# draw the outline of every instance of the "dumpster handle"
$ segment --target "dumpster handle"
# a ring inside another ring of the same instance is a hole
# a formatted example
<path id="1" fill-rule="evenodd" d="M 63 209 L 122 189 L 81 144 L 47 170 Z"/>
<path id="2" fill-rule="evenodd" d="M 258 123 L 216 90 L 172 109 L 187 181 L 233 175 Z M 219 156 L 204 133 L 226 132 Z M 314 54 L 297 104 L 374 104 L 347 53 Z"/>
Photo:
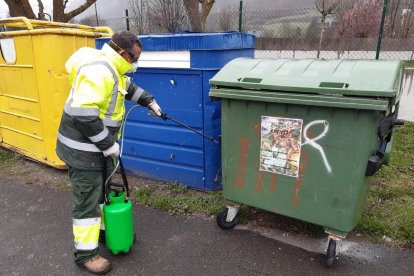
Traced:
<path id="1" fill-rule="evenodd" d="M 405 121 L 400 119 L 395 118 L 395 114 L 393 114 L 381 120 L 378 129 L 378 137 L 380 138 L 380 142 L 379 147 L 375 154 L 371 155 L 368 160 L 365 176 L 372 176 L 379 170 L 383 163 L 385 157 L 385 153 L 387 145 L 391 140 L 391 136 L 393 135 L 393 128 L 398 125 L 400 126 L 404 125 Z"/>
<path id="2" fill-rule="evenodd" d="M 21 27 L 19 28 L 25 27 L 29 30 L 34 30 L 34 27 L 41 27 L 42 29 L 59 28 L 77 29 L 79 30 L 95 32 L 102 33 L 107 33 L 110 37 L 113 33 L 111 28 L 103 26 L 99 27 L 93 27 L 85 25 L 66 23 L 56 22 L 52 22 L 40 20 L 29 19 L 25 17 L 14 17 L 0 20 L 0 25 L 6 25 L 14 27 Z"/>
<path id="3" fill-rule="evenodd" d="M 0 25 L 21 25 L 21 23 L 24 23 L 26 26 L 28 30 L 33 30 L 33 27 L 30 20 L 28 18 L 24 17 L 15 17 L 11 18 L 0 20 Z M 21 21 L 23 22 L 20 22 Z"/>

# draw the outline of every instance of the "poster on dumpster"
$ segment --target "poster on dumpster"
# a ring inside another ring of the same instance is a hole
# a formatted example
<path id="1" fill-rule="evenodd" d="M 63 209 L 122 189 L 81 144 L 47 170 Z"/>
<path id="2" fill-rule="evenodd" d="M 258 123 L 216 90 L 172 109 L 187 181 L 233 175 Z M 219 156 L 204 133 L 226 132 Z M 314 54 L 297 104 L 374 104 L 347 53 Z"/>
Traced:
<path id="1" fill-rule="evenodd" d="M 285 118 L 277 117 L 261 116 L 261 137 L 260 160 L 260 170 L 273 173 L 294 177 L 298 178 L 299 172 L 299 167 L 301 147 L 302 128 L 303 120 L 299 119 Z"/>

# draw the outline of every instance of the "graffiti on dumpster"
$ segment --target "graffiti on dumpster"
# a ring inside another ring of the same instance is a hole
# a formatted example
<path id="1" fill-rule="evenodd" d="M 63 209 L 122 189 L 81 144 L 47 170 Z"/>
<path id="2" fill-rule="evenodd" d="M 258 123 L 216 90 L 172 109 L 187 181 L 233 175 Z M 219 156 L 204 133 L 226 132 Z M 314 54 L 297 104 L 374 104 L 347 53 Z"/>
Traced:
<path id="1" fill-rule="evenodd" d="M 294 177 L 298 177 L 299 173 L 299 164 L 301 148 L 301 141 L 303 120 L 299 119 L 284 118 L 276 117 L 262 116 L 261 121 L 261 137 L 260 160 L 260 170 L 284 175 Z"/>
<path id="2" fill-rule="evenodd" d="M 328 172 L 331 173 L 332 171 L 331 167 L 328 161 L 324 150 L 316 141 L 319 140 L 324 137 L 327 133 L 329 129 L 329 125 L 327 121 L 323 120 L 315 120 L 306 125 L 304 129 L 304 136 L 303 134 L 304 141 L 302 145 L 302 146 L 307 145 L 309 145 L 319 151 L 323 160 L 325 166 Z M 321 123 L 324 127 L 323 131 L 316 137 L 312 138 L 308 137 L 308 130 L 313 126 L 317 125 Z"/>

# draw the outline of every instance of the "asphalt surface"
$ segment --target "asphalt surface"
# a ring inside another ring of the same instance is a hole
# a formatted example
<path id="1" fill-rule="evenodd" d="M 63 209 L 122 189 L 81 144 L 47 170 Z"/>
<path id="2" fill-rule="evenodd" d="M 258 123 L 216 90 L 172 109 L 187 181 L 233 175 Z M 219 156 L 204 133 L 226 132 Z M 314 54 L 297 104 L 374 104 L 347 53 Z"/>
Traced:
<path id="1" fill-rule="evenodd" d="M 101 254 L 111 260 L 113 268 L 109 275 L 305 275 L 413 275 L 414 267 L 414 250 L 403 250 L 372 244 L 358 245 L 353 251 L 345 250 L 343 254 L 339 254 L 334 267 L 330 269 L 324 267 L 323 254 L 315 253 L 263 236 L 260 231 L 234 230 L 224 231 L 218 228 L 214 220 L 210 218 L 190 216 L 175 216 L 147 207 L 134 205 L 134 222 L 138 239 L 129 255 L 113 256 L 101 245 Z M 73 249 L 71 228 L 71 191 L 25 185 L 12 178 L 2 178 L 0 182 L 0 275 L 90 275 L 74 264 L 72 255 Z"/>

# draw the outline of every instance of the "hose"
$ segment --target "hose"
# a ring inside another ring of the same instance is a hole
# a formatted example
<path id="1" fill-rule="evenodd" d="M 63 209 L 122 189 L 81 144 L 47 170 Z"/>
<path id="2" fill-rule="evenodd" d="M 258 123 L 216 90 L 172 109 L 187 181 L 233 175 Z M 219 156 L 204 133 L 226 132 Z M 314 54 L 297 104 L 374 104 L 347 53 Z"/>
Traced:
<path id="1" fill-rule="evenodd" d="M 105 182 L 105 186 L 106 188 L 109 181 L 113 176 L 115 174 L 119 167 L 120 161 L 119 161 L 122 156 L 123 152 L 124 144 L 124 134 L 126 122 L 127 119 L 132 110 L 136 109 L 134 108 L 142 107 L 138 105 L 134 105 L 131 109 L 130 108 L 126 115 L 123 119 L 121 126 L 121 135 L 120 139 L 121 145 L 119 157 L 118 161 L 117 161 L 113 171 L 111 173 L 107 178 Z M 113 157 L 113 162 L 115 159 L 115 157 Z"/>

